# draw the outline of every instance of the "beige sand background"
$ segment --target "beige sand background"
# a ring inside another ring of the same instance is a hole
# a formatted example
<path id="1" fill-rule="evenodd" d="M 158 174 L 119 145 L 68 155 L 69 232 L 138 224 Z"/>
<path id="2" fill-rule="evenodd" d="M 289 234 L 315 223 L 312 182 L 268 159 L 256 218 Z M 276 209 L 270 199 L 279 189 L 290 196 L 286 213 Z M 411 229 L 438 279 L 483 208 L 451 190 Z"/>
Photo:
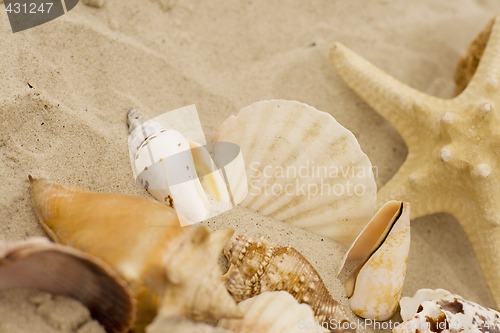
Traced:
<path id="1" fill-rule="evenodd" d="M 225 118 L 247 105 L 262 99 L 279 98 L 299 100 L 331 114 L 354 134 L 378 171 L 377 182 L 380 187 L 388 181 L 405 159 L 407 151 L 402 139 L 387 123 L 346 87 L 328 64 L 326 54 L 333 42 L 340 41 L 402 81 L 422 91 L 442 97 L 451 97 L 454 88 L 452 78 L 456 62 L 471 40 L 500 9 L 498 0 L 429 0 L 299 1 L 251 0 L 247 1 L 197 0 L 108 0 L 102 8 L 88 7 L 81 3 L 66 15 L 42 26 L 15 34 L 11 32 L 6 13 L 0 10 L 0 176 L 0 238 L 10 240 L 42 235 L 30 203 L 27 176 L 46 177 L 68 185 L 76 185 L 92 190 L 148 196 L 134 184 L 128 156 L 125 114 L 129 108 L 136 107 L 151 116 L 192 103 L 197 105 L 205 131 L 209 136 Z M 405 291 L 408 296 L 421 287 L 445 288 L 488 306 L 493 306 L 485 281 L 462 229 L 454 218 L 443 214 L 413 220 L 412 248 Z M 34 306 L 31 292 L 0 293 L 0 332 L 32 332 L 48 323 L 48 331 L 72 332 L 82 327 L 71 322 L 59 326 L 50 324 L 50 318 L 32 308 L 23 313 L 19 309 Z M 327 240 L 322 241 L 311 234 L 281 227 L 274 231 L 276 242 L 291 242 L 313 260 L 330 285 L 338 263 L 338 248 Z M 242 209 L 209 222 L 217 226 L 226 223 L 247 229 L 256 235 L 270 232 Z"/>

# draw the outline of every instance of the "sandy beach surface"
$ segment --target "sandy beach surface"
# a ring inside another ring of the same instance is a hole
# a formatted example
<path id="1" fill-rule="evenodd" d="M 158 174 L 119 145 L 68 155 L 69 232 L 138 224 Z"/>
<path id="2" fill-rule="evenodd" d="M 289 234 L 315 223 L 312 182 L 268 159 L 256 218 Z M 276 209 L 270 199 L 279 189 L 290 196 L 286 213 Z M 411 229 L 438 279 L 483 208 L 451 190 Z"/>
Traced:
<path id="1" fill-rule="evenodd" d="M 209 138 L 226 118 L 243 107 L 260 100 L 280 98 L 304 102 L 332 115 L 355 135 L 376 169 L 376 180 L 379 188 L 389 180 L 406 158 L 407 148 L 397 132 L 348 88 L 334 72 L 327 60 L 328 50 L 334 42 L 340 41 L 398 79 L 421 91 L 444 98 L 453 96 L 453 74 L 456 63 L 471 41 L 494 15 L 500 12 L 500 2 L 496 0 L 422 0 L 290 1 L 109 0 L 99 9 L 81 3 L 67 14 L 55 20 L 24 32 L 12 33 L 6 13 L 0 10 L 0 176 L 0 240 L 15 240 L 45 235 L 37 222 L 30 200 L 28 174 L 95 191 L 149 196 L 134 183 L 128 155 L 126 113 L 133 106 L 151 117 L 188 104 L 196 104 L 206 134 Z M 457 220 L 447 214 L 440 214 L 412 220 L 412 242 L 404 295 L 411 295 L 420 288 L 444 288 L 487 306 L 493 306 L 493 301 L 471 247 Z M 73 301 L 32 291 L 0 291 L 0 332 L 100 332 L 97 323 L 91 320 L 87 310 Z M 239 207 L 205 223 L 216 229 L 227 225 L 254 236 L 264 235 L 275 243 L 294 245 L 315 265 L 336 298 L 347 304 L 334 277 L 345 249 L 323 237 L 270 220 Z"/>

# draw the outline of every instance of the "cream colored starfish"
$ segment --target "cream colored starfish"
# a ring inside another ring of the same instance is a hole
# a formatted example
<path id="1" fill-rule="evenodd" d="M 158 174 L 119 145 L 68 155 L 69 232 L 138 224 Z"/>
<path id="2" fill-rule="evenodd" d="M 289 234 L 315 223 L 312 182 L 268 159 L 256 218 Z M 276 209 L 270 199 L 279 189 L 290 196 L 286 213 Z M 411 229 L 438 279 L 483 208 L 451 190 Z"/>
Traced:
<path id="1" fill-rule="evenodd" d="M 427 95 L 397 81 L 342 45 L 337 43 L 331 50 L 330 59 L 339 76 L 374 109 L 390 122 L 407 143 L 409 151 L 407 159 L 393 178 L 378 193 L 378 203 L 386 203 L 390 198 L 412 202 L 412 218 L 439 212 L 449 212 L 457 218 L 468 236 L 483 270 L 496 304 L 500 306 L 500 116 L 499 110 L 500 106 L 500 19 L 497 18 L 485 50 L 476 72 L 465 90 L 454 99 L 442 99 Z"/>

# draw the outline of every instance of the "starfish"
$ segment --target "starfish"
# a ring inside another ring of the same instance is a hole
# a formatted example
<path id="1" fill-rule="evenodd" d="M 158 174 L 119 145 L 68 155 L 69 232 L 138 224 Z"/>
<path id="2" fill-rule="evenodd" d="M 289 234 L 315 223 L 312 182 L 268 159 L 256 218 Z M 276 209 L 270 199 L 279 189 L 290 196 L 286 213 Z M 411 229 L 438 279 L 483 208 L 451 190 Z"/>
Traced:
<path id="1" fill-rule="evenodd" d="M 500 306 L 500 133 L 500 27 L 500 18 L 497 16 L 485 49 L 475 73 L 463 92 L 451 99 L 443 99 L 428 95 L 401 83 L 341 44 L 335 44 L 330 51 L 330 61 L 341 78 L 376 111 L 384 117 L 400 134 L 408 146 L 408 156 L 396 174 L 378 193 L 379 205 L 393 198 L 412 202 L 412 218 L 445 211 L 455 216 L 467 235 L 478 259 L 497 306 Z"/>

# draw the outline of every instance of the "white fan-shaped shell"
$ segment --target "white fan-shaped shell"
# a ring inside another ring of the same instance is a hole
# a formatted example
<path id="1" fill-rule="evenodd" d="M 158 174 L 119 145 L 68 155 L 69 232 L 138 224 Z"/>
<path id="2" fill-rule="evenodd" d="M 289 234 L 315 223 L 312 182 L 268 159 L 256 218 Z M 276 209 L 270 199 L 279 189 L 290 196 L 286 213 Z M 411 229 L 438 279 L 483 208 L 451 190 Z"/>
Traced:
<path id="1" fill-rule="evenodd" d="M 280 100 L 271 100 L 258 102 L 244 108 L 236 115 L 226 120 L 219 129 L 216 140 L 236 143 L 240 146 L 245 161 L 249 190 L 248 196 L 241 204 L 246 207 L 276 219 L 320 233 L 346 245 L 352 242 L 375 211 L 376 186 L 370 161 L 362 151 L 354 135 L 338 123 L 330 114 L 319 111 L 312 106 L 294 101 Z"/>
<path id="2" fill-rule="evenodd" d="M 313 333 L 326 332 L 328 331 L 315 322 L 313 310 L 306 304 L 299 304 L 293 296 L 284 291 L 278 291 L 276 292 L 265 292 L 239 303 L 238 306 L 244 314 L 243 319 L 223 319 L 219 321 L 218 326 L 239 333 Z"/>

